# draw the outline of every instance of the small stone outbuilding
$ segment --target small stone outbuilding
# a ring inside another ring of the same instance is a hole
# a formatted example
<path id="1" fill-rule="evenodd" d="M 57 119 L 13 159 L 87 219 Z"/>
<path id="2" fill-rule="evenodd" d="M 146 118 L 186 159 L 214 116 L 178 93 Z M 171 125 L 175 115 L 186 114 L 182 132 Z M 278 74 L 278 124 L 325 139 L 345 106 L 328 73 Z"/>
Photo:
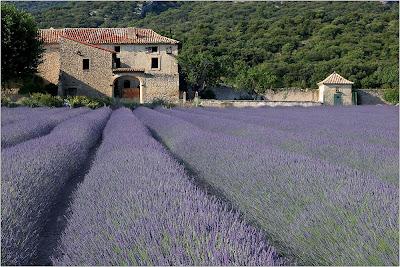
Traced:
<path id="1" fill-rule="evenodd" d="M 326 105 L 350 105 L 354 104 L 353 98 L 352 86 L 354 83 L 344 78 L 336 72 L 334 72 L 322 81 L 318 83 L 319 89 L 319 102 L 320 102 Z"/>

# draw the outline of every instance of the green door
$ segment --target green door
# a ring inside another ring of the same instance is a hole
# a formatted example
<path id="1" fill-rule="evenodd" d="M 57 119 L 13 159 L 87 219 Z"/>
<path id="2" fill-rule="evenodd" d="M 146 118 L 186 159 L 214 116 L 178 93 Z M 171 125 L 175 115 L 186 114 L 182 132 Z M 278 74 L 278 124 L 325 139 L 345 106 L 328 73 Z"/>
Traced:
<path id="1" fill-rule="evenodd" d="M 334 104 L 335 106 L 340 105 L 342 105 L 342 98 L 341 94 L 334 94 Z"/>

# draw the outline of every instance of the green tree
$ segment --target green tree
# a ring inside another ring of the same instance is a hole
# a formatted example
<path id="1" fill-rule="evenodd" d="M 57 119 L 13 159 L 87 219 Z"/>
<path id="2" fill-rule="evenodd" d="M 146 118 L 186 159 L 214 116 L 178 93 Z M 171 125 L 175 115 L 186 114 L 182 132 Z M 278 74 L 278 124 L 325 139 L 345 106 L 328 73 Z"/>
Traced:
<path id="1" fill-rule="evenodd" d="M 28 13 L 16 9 L 13 5 L 7 4 L 1 4 L 1 45 L 2 49 L 1 64 L 2 86 L 3 88 L 12 81 L 16 81 L 28 75 L 36 72 L 38 64 L 40 63 L 41 55 L 43 51 L 42 43 L 37 37 L 37 26 L 32 16 Z"/>
<path id="2" fill-rule="evenodd" d="M 184 50 L 178 57 L 179 66 L 180 65 L 185 77 L 188 84 L 193 90 L 201 92 L 206 88 L 214 85 L 218 82 L 223 72 L 221 65 L 221 62 L 208 51 L 193 53 L 188 50 Z"/>
<path id="3" fill-rule="evenodd" d="M 247 91 L 255 93 L 260 94 L 264 93 L 267 89 L 271 89 L 275 87 L 279 86 L 279 80 L 276 74 L 272 72 L 271 67 L 266 64 L 261 64 L 242 72 L 239 76 L 238 74 L 237 83 L 238 87 L 246 90 Z"/>

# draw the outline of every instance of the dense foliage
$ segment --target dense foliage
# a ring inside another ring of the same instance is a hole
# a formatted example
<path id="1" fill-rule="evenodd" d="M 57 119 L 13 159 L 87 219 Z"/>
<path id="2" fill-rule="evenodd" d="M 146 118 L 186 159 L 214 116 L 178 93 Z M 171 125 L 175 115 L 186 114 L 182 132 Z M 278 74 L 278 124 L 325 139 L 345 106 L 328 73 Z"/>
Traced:
<path id="1" fill-rule="evenodd" d="M 193 185 L 182 166 L 178 164 L 132 113 L 130 109 L 119 109 L 113 112 L 103 132 L 103 139 L 90 170 L 74 194 L 67 228 L 62 236 L 59 257 L 54 257 L 53 264 L 58 265 L 192 265 L 198 266 L 209 265 L 277 265 L 282 263 L 273 248 L 264 243 L 264 239 L 259 231 L 241 222 L 237 213 L 228 211 L 225 205 L 208 196 Z"/>
<path id="2" fill-rule="evenodd" d="M 14 6 L 6 3 L 1 5 L 1 72 L 2 88 L 8 86 L 9 82 L 16 81 L 30 74 L 35 73 L 41 58 L 41 54 L 43 50 L 41 41 L 37 37 L 37 26 L 32 16 L 26 12 L 17 10 Z"/>
<path id="3" fill-rule="evenodd" d="M 51 1 L 29 2 L 31 1 L 22 1 L 20 2 L 13 2 L 17 7 L 32 13 L 36 17 L 39 27 L 43 28 L 78 27 L 124 27 L 133 21 L 144 17 L 149 13 L 158 14 L 170 8 L 179 6 L 181 4 L 174 2 L 154 2 L 150 1 L 146 2 L 122 1 L 96 1 L 85 1 L 79 2 L 71 1 L 67 2 Z"/>
<path id="4" fill-rule="evenodd" d="M 399 36 L 398 2 L 252 2 L 183 2 L 179 3 L 97 2 L 61 3 L 54 7 L 45 6 L 40 13 L 33 3 L 22 4 L 34 13 L 40 27 L 117 27 L 134 26 L 151 28 L 162 34 L 179 40 L 182 44 L 179 60 L 182 71 L 189 84 L 197 90 L 221 82 L 240 88 L 261 93 L 270 88 L 290 87 L 315 88 L 317 83 L 334 71 L 355 82 L 355 88 L 398 88 L 398 50 Z"/>
<path id="5" fill-rule="evenodd" d="M 62 98 L 58 96 L 53 96 L 49 94 L 35 93 L 32 94 L 28 96 L 25 96 L 17 100 L 16 103 L 17 105 L 33 107 L 45 107 L 43 106 L 50 107 L 61 107 L 65 104 Z"/>
<path id="6" fill-rule="evenodd" d="M 32 259 L 37 251 L 42 231 L 53 204 L 58 194 L 63 188 L 67 180 L 78 173 L 88 156 L 90 150 L 101 136 L 102 131 L 110 113 L 110 109 L 106 108 L 96 110 L 66 121 L 55 127 L 50 134 L 37 138 L 32 139 L 22 143 L 2 150 L 1 155 L 2 186 L 1 190 L 1 265 L 25 265 L 32 264 Z"/>
<path id="7" fill-rule="evenodd" d="M 398 104 L 399 102 L 399 88 L 395 88 L 391 89 L 389 88 L 390 89 L 385 89 L 384 94 L 384 99 L 388 102 L 392 104 Z"/>
<path id="8" fill-rule="evenodd" d="M 138 108 L 133 113 L 144 122 L 178 158 L 182 160 L 203 181 L 229 201 L 248 219 L 253 221 L 269 234 L 277 248 L 298 259 L 300 264 L 313 265 L 398 265 L 398 245 L 399 239 L 398 216 L 398 110 L 392 107 L 320 108 L 230 109 L 220 112 L 193 110 L 195 114 Z M 201 120 L 197 113 L 209 116 L 207 120 Z M 222 119 L 228 115 L 231 119 Z M 369 168 L 361 168 L 368 164 Z"/>

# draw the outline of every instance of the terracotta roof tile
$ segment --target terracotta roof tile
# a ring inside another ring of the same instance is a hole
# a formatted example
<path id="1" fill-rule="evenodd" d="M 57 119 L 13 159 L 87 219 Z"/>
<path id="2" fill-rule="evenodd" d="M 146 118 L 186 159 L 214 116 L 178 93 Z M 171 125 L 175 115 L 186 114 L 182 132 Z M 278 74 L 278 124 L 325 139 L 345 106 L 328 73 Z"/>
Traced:
<path id="1" fill-rule="evenodd" d="M 176 44 L 180 42 L 161 35 L 150 29 L 135 28 L 130 27 L 126 28 L 82 28 L 42 29 L 39 30 L 39 36 L 46 44 L 59 43 L 59 36 L 65 36 L 82 42 L 94 44 L 153 44 L 157 43 L 164 44 Z"/>
<path id="2" fill-rule="evenodd" d="M 327 77 L 327 78 L 317 84 L 354 84 L 354 83 L 342 77 L 342 76 L 335 72 L 332 73 L 332 74 Z"/>

